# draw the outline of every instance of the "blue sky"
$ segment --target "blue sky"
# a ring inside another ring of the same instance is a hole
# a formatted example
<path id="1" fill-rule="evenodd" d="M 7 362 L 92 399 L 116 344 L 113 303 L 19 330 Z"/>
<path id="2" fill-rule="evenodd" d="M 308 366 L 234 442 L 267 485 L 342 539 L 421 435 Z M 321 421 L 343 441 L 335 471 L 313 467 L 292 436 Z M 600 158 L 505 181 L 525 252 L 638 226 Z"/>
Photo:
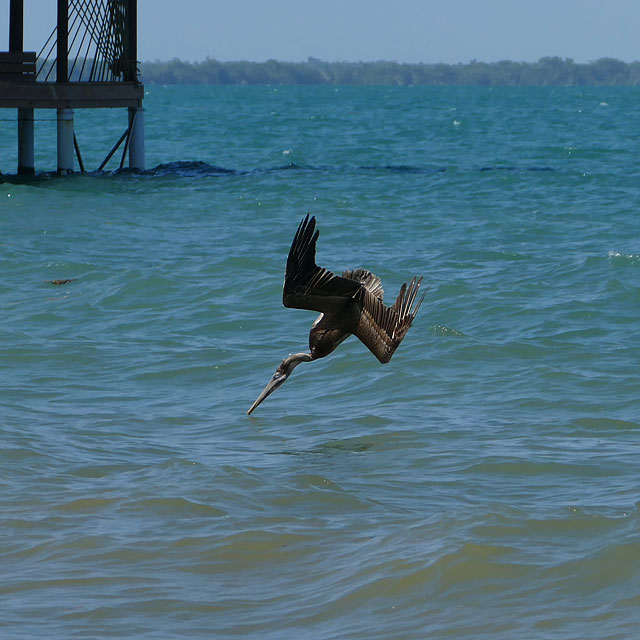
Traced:
<path id="1" fill-rule="evenodd" d="M 543 56 L 555 55 L 585 62 L 607 56 L 627 61 L 640 60 L 640 0 L 393 0 L 193 0 L 139 0 L 139 57 L 143 60 L 167 59 L 202 60 L 208 56 L 223 60 L 305 60 L 310 56 L 329 61 L 344 60 L 394 60 L 402 62 L 467 62 L 474 59 L 490 62 L 502 59 L 534 61 Z M 25 0 L 25 48 L 38 50 L 50 32 L 55 20 L 55 0 Z M 7 23 L 9 0 L 0 0 L 0 50 L 8 46 Z"/>

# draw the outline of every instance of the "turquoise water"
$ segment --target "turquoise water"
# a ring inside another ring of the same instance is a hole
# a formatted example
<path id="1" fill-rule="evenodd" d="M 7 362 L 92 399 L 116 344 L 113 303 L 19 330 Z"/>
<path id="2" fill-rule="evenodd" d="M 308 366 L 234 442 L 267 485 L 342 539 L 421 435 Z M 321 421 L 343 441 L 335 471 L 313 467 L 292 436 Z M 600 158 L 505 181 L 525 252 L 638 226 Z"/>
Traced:
<path id="1" fill-rule="evenodd" d="M 55 127 L 48 112 L 36 112 L 37 177 L 27 182 L 5 177 L 0 186 L 0 353 L 1 637 L 14 638 L 284 638 L 625 639 L 635 637 L 640 620 L 639 324 L 640 298 L 640 88 L 576 88 L 150 87 L 145 98 L 148 172 L 55 177 Z M 389 364 L 382 365 L 353 337 L 325 360 L 302 365 L 250 418 L 245 413 L 284 356 L 305 349 L 314 313 L 283 308 L 280 297 L 287 251 L 298 223 L 307 211 L 319 220 L 318 263 L 336 271 L 363 266 L 381 277 L 389 301 L 408 278 L 422 274 L 430 289 L 414 325 Z M 124 128 L 124 112 L 76 113 L 78 137 L 87 167 L 96 168 Z M 1 121 L 0 171 L 15 170 L 15 123 Z M 56 287 L 52 279 L 74 279 Z"/>

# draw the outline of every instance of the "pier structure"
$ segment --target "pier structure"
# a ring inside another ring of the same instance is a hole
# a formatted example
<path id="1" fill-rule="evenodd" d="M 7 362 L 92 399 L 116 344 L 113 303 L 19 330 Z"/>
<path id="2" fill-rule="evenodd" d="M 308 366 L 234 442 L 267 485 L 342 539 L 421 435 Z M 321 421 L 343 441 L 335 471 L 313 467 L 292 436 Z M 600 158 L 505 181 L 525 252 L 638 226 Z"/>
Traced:
<path id="1" fill-rule="evenodd" d="M 74 130 L 74 110 L 88 108 L 128 108 L 128 123 L 126 129 L 97 169 L 102 170 L 120 147 L 124 144 L 119 167 L 124 167 L 127 154 L 129 168 L 145 169 L 143 87 L 140 82 L 137 58 L 137 0 L 57 0 L 56 25 L 39 52 L 24 51 L 24 0 L 9 0 L 9 50 L 0 52 L 0 108 L 17 110 L 17 174 L 31 174 L 35 173 L 34 150 L 35 109 L 57 110 L 57 172 L 63 174 L 75 172 L 76 164 L 81 172 L 85 170 L 79 145 Z"/>

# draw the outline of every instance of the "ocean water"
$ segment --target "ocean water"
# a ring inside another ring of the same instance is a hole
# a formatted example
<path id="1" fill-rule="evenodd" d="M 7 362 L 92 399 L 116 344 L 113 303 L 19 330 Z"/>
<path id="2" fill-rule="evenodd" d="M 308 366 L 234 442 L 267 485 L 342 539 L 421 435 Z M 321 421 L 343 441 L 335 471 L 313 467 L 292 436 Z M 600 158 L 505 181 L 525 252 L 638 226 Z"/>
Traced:
<path id="1" fill-rule="evenodd" d="M 145 98 L 148 172 L 117 172 L 118 157 L 101 173 L 55 177 L 55 125 L 50 112 L 36 112 L 37 177 L 26 181 L 5 175 L 15 170 L 15 113 L 6 110 L 0 125 L 0 356 L 0 567 L 1 638 L 77 638 L 550 639 L 634 639 L 640 622 L 640 347 L 640 88 L 148 87 Z M 245 413 L 284 356 L 305 349 L 314 313 L 282 307 L 281 290 L 287 252 L 299 220 L 309 211 L 319 221 L 318 263 L 335 271 L 363 266 L 381 277 L 389 301 L 414 274 L 430 289 L 411 330 L 389 364 L 383 366 L 353 337 L 325 359 L 303 365 L 249 417 Z M 124 111 L 76 112 L 77 135 L 87 167 L 95 170 L 125 126 Z"/>

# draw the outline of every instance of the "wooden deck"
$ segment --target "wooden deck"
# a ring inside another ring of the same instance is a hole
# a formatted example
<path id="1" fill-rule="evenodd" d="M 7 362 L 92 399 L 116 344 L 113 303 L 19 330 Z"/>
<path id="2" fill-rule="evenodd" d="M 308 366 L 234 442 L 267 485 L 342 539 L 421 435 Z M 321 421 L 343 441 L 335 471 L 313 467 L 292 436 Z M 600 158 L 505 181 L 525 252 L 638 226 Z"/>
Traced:
<path id="1" fill-rule="evenodd" d="M 85 82 L 71 83 L 7 81 L 0 78 L 0 108 L 55 108 L 59 109 L 92 108 L 115 108 L 122 107 L 141 108 L 145 89 L 142 84 L 131 82 L 119 82 L 89 83 Z"/>

